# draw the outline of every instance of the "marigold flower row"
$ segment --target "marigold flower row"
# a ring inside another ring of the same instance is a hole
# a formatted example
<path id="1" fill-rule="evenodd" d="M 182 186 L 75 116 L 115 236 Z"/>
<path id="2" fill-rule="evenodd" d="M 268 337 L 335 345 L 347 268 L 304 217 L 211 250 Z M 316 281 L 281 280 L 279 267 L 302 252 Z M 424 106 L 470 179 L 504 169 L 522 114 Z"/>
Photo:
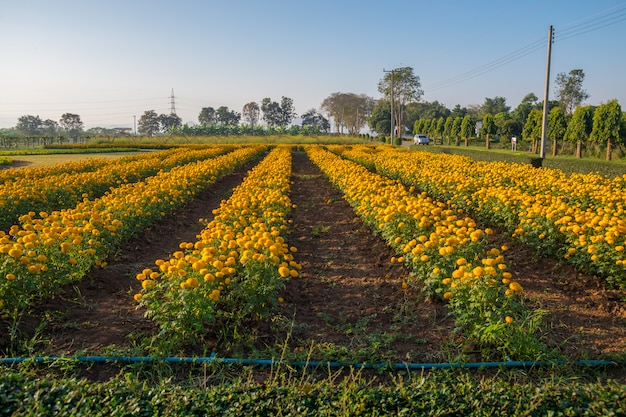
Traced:
<path id="1" fill-rule="evenodd" d="M 199 240 L 195 242 L 181 242 L 179 251 L 173 253 L 170 259 L 155 261 L 157 268 L 146 268 L 136 276 L 142 283 L 142 291 L 133 297 L 147 308 L 146 315 L 159 323 L 163 333 L 167 333 L 170 340 L 189 342 L 202 336 L 204 330 L 219 319 L 229 319 L 233 325 L 246 317 L 264 315 L 277 299 L 277 293 L 286 278 L 297 277 L 301 267 L 294 259 L 295 247 L 288 247 L 285 239 L 288 228 L 287 216 L 292 208 L 290 199 L 291 147 L 280 146 L 272 150 L 269 155 L 250 172 L 241 185 L 235 188 L 231 197 L 213 211 L 214 218 L 207 222 L 206 228 L 198 235 Z"/>
<path id="2" fill-rule="evenodd" d="M 626 177 L 610 179 L 594 174 L 577 174 L 568 176 L 557 170 L 532 168 L 528 165 L 473 161 L 468 158 L 450 155 L 400 151 L 386 147 L 369 148 L 356 147 L 343 153 L 347 157 L 356 159 L 375 168 L 378 172 L 417 188 L 474 214 L 485 221 L 497 224 L 544 256 L 557 256 L 565 259 L 579 270 L 599 275 L 605 278 L 608 283 L 626 289 Z"/>
<path id="3" fill-rule="evenodd" d="M 88 167 L 77 172 L 68 171 L 45 177 L 29 175 L 0 184 L 0 230 L 6 230 L 18 221 L 19 216 L 30 211 L 51 211 L 73 206 L 83 198 L 93 199 L 101 196 L 112 187 L 116 187 L 121 184 L 139 181 L 157 173 L 161 170 L 167 170 L 182 164 L 218 155 L 226 151 L 228 147 L 215 147 L 202 150 L 176 149 L 142 154 L 107 160 L 103 163 L 94 164 L 88 160 L 84 164 Z M 80 167 L 78 162 L 67 168 Z"/>
<path id="4" fill-rule="evenodd" d="M 513 281 L 502 252 L 507 248 L 488 248 L 487 236 L 492 231 L 478 228 L 475 221 L 468 217 L 463 216 L 443 203 L 436 201 L 424 193 L 415 194 L 397 181 L 368 171 L 364 166 L 351 162 L 318 147 L 308 147 L 307 151 L 311 158 L 343 193 L 345 198 L 369 226 L 381 234 L 400 256 L 395 260 L 405 263 L 414 270 L 418 279 L 424 281 L 431 292 L 449 300 L 451 309 L 459 326 L 471 337 L 484 342 L 491 337 L 498 339 L 486 341 L 497 343 L 510 354 L 527 355 L 531 346 L 516 345 L 505 340 L 516 334 L 515 340 L 528 339 L 528 331 L 522 324 L 530 314 L 519 302 L 517 295 L 523 291 L 521 285 Z"/>
<path id="5" fill-rule="evenodd" d="M 51 212 L 29 213 L 20 217 L 21 226 L 14 225 L 7 233 L 0 231 L 0 309 L 10 313 L 18 312 L 26 307 L 33 298 L 46 296 L 55 293 L 60 286 L 72 281 L 81 279 L 88 269 L 95 265 L 104 266 L 107 255 L 125 239 L 142 230 L 182 205 L 203 189 L 214 183 L 216 179 L 265 149 L 262 145 L 241 148 L 223 156 L 187 164 L 160 173 L 143 181 L 114 188 L 102 197 L 94 200 L 85 199 L 74 208 Z"/>

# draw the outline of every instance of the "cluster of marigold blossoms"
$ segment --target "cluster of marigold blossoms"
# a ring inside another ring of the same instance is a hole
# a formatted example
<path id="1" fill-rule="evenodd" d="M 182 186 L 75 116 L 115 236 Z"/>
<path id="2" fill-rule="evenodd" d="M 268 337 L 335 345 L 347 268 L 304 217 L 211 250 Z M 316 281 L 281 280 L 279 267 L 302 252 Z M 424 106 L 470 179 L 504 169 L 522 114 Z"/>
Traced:
<path id="1" fill-rule="evenodd" d="M 191 329 L 199 330 L 212 323 L 219 317 L 240 320 L 247 317 L 263 315 L 278 301 L 277 292 L 283 287 L 285 278 L 296 277 L 301 267 L 294 259 L 295 247 L 289 247 L 286 241 L 289 221 L 287 217 L 292 208 L 290 197 L 291 147 L 279 146 L 271 151 L 268 156 L 250 171 L 240 186 L 235 188 L 231 197 L 213 211 L 214 216 L 200 233 L 196 242 L 184 242 L 180 244 L 180 251 L 173 253 L 170 259 L 155 261 L 157 268 L 146 268 L 136 276 L 142 283 L 142 290 L 134 298 L 147 308 L 147 316 L 152 317 L 170 336 L 183 338 L 187 340 L 200 335 L 184 333 Z"/>
<path id="2" fill-rule="evenodd" d="M 12 226 L 7 232 L 0 232 L 0 304 L 6 313 L 19 311 L 26 307 L 33 298 L 45 296 L 53 293 L 66 283 L 81 279 L 90 267 L 106 265 L 106 258 L 123 240 L 144 229 L 194 197 L 198 191 L 209 186 L 221 175 L 225 174 L 263 150 L 263 146 L 240 148 L 221 157 L 203 159 L 165 171 L 139 182 L 112 188 L 100 198 L 91 200 L 86 198 L 73 208 L 50 212 L 31 212 L 20 217 L 20 224 Z"/>
<path id="3" fill-rule="evenodd" d="M 449 300 L 457 321 L 469 335 L 476 334 L 487 326 L 508 324 L 525 313 L 514 296 L 524 291 L 520 284 L 512 280 L 502 253 L 506 248 L 488 248 L 487 236 L 491 233 L 490 229 L 480 229 L 472 219 L 423 193 L 416 193 L 396 180 L 370 172 L 366 167 L 347 160 L 319 147 L 308 147 L 307 151 L 311 158 L 343 193 L 345 198 L 368 225 L 381 234 L 399 255 L 392 260 L 409 265 L 415 272 L 415 279 L 425 283 L 431 292 Z"/>
<path id="4" fill-rule="evenodd" d="M 85 198 L 91 199 L 99 197 L 109 190 L 122 184 L 140 181 L 161 171 L 167 171 L 179 165 L 219 155 L 227 151 L 227 147 L 212 147 L 205 149 L 176 148 L 169 150 L 145 153 L 113 159 L 93 159 L 32 169 L 13 170 L 3 171 L 10 173 L 0 176 L 0 230 L 6 230 L 18 221 L 19 216 L 28 212 L 48 212 L 73 206 Z"/>
<path id="5" fill-rule="evenodd" d="M 626 289 L 626 176 L 609 178 L 596 174 L 565 174 L 560 170 L 537 169 L 529 165 L 498 162 L 479 162 L 460 156 L 422 152 L 410 152 L 379 146 L 375 147 L 356 147 L 351 150 L 336 148 L 338 152 L 374 168 L 379 172 L 413 186 L 455 207 L 461 208 L 486 222 L 498 225 L 535 250 L 539 255 L 561 257 L 581 271 L 601 275 L 608 283 Z"/>

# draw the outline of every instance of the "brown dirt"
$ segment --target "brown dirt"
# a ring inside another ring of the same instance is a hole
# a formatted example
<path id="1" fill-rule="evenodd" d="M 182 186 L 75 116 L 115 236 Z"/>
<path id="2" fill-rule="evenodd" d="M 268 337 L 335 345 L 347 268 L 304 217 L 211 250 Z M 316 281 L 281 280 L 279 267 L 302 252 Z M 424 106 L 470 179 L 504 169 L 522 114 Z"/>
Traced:
<path id="1" fill-rule="evenodd" d="M 311 352 L 311 359 L 335 360 L 342 359 L 368 360 L 373 351 L 381 358 L 394 361 L 424 362 L 453 360 L 459 353 L 452 336 L 453 323 L 444 304 L 423 299 L 418 288 L 401 289 L 408 272 L 402 266 L 388 262 L 393 254 L 387 245 L 370 231 L 354 214 L 351 208 L 302 152 L 294 152 L 292 202 L 298 206 L 292 211 L 293 229 L 288 238 L 290 244 L 297 247 L 296 259 L 303 267 L 300 277 L 288 281 L 280 295 L 285 299 L 273 320 L 262 324 L 255 330 L 262 344 L 277 352 L 286 342 L 293 351 Z M 41 322 L 45 324 L 37 335 L 37 351 L 48 354 L 103 353 L 109 345 L 124 349 L 134 347 L 139 335 L 154 334 L 156 326 L 144 317 L 131 296 L 141 288 L 134 274 L 174 252 L 181 241 L 193 241 L 203 226 L 197 219 L 211 217 L 211 212 L 245 176 L 245 168 L 221 180 L 175 215 L 132 239 L 111 258 L 106 268 L 93 270 L 82 282 L 68 288 L 56 298 L 36 305 L 30 316 L 23 319 L 20 329 L 24 338 L 32 338 Z M 626 352 L 626 312 L 622 293 L 603 289 L 597 278 L 581 276 L 570 268 L 548 259 L 535 260 L 528 248 L 499 236 L 499 240 L 511 247 L 506 257 L 517 280 L 524 286 L 527 302 L 531 307 L 549 309 L 544 337 L 549 345 L 569 354 L 574 358 L 595 357 L 599 354 Z M 331 357 L 318 357 L 326 352 Z"/>

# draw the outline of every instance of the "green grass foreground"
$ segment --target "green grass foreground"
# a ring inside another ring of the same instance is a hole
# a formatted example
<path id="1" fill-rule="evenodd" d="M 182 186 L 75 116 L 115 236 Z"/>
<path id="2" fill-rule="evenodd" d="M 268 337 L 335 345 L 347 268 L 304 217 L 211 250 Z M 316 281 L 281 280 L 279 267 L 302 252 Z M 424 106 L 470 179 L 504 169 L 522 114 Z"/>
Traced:
<path id="1" fill-rule="evenodd" d="M 302 372 L 270 371 L 262 382 L 257 382 L 247 368 L 227 369 L 205 368 L 203 372 L 190 373 L 183 379 L 147 377 L 145 372 L 121 372 L 116 376 L 103 382 L 96 382 L 77 376 L 44 377 L 45 370 L 27 369 L 0 368 L 0 416 L 193 416 L 197 415 L 224 416 L 461 416 L 626 416 L 626 392 L 623 382 L 591 375 L 586 377 L 545 375 L 529 377 L 527 371 L 502 370 L 490 373 L 459 371 L 442 371 L 408 374 L 402 376 L 364 375 L 357 371 L 330 373 L 321 379 Z M 236 378 L 225 381 L 223 373 L 238 374 Z"/>

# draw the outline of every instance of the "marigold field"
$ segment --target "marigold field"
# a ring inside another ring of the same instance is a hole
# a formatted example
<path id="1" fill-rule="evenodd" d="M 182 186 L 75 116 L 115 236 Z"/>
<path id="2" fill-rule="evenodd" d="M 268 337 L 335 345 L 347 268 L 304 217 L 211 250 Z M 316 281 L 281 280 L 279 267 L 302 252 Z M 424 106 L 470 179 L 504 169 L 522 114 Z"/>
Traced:
<path id="1" fill-rule="evenodd" d="M 529 361 L 572 361 L 595 359 L 623 362 L 626 346 L 626 177 L 607 178 L 596 174 L 571 174 L 519 164 L 474 161 L 470 158 L 381 145 L 191 145 L 111 159 L 92 158 L 56 166 L 0 171 L 0 349 L 3 357 L 110 355 L 276 359 L 286 363 L 397 364 Z M 117 368 L 105 367 L 94 369 L 96 379 L 110 377 Z"/>

